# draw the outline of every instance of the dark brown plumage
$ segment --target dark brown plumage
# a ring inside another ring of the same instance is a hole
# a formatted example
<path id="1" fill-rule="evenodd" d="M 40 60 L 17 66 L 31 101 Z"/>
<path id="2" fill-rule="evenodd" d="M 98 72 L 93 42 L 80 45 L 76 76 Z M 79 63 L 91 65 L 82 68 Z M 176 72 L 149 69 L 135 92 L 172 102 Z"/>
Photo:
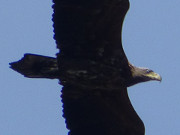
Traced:
<path id="1" fill-rule="evenodd" d="M 122 24 L 126 13 L 129 7 L 129 0 L 53 0 L 54 3 L 53 8 L 54 12 L 53 17 L 55 38 L 57 45 L 60 51 L 57 55 L 57 59 L 49 57 L 30 54 L 26 54 L 24 58 L 17 62 L 11 63 L 11 68 L 19 72 L 27 77 L 36 78 L 48 78 L 52 79 L 56 78 L 60 80 L 60 84 L 63 85 L 62 93 L 63 111 L 63 116 L 66 120 L 66 125 L 69 130 L 69 135 L 144 135 L 145 132 L 144 125 L 132 106 L 127 93 L 127 87 L 131 86 L 138 83 L 153 80 L 161 80 L 160 76 L 149 69 L 136 67 L 129 63 L 123 50 L 121 38 Z"/>

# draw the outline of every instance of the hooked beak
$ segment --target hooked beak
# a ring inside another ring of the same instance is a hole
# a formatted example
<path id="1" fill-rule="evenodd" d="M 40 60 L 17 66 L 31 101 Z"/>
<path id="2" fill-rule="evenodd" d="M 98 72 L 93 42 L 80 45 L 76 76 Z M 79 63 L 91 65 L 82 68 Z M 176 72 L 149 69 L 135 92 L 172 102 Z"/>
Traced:
<path id="1" fill-rule="evenodd" d="M 151 72 L 145 75 L 153 80 L 160 81 L 161 82 L 162 81 L 162 77 L 158 74 L 154 72 Z"/>

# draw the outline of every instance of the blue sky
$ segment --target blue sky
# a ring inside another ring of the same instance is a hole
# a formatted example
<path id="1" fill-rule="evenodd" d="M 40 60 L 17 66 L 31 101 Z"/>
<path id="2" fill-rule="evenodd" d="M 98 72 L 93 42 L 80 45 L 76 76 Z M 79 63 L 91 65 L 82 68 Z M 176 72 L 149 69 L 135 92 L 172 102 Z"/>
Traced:
<path id="1" fill-rule="evenodd" d="M 52 17 L 52 4 L 51 0 L 34 0 L 28 1 L 18 0 L 14 1 L 10 0 L 1 0 L 0 9 L 0 47 L 1 45 L 0 54 L 0 62 L 1 66 L 0 71 L 0 80 L 1 84 L 0 97 L 0 135 L 7 135 L 67 135 L 67 131 L 64 120 L 62 117 L 62 107 L 60 96 L 61 87 L 58 83 L 58 80 L 35 79 L 28 79 L 10 69 L 8 63 L 20 59 L 24 53 L 35 53 L 50 56 L 54 56 L 58 52 L 53 38 Z M 125 19 L 123 30 L 123 43 L 126 54 L 130 62 L 138 66 L 148 67 L 162 75 L 163 79 L 161 83 L 155 82 L 144 83 L 132 87 L 128 90 L 130 98 L 135 109 L 144 122 L 146 129 L 146 135 L 176 135 L 180 134 L 180 89 L 179 85 L 180 65 L 180 49 L 179 45 L 180 41 L 180 30 L 179 26 L 180 22 L 180 0 L 174 0 L 169 1 L 159 0 L 153 0 L 149 1 L 141 0 L 130 0 L 131 5 L 128 13 Z"/>

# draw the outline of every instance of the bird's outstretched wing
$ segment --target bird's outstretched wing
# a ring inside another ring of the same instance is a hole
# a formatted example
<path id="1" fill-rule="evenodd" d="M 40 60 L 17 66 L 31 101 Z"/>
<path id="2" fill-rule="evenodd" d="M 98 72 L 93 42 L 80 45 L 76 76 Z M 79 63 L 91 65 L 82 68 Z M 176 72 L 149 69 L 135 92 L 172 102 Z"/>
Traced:
<path id="1" fill-rule="evenodd" d="M 73 83 L 80 82 L 84 86 L 88 87 L 93 86 L 93 88 L 99 85 L 104 85 L 104 83 L 115 87 L 125 85 L 125 80 L 127 80 L 131 77 L 131 73 L 128 61 L 122 47 L 121 38 L 121 34 L 123 21 L 126 13 L 129 7 L 129 0 L 64 0 L 53 0 L 54 4 L 53 6 L 54 12 L 53 16 L 54 35 L 57 45 L 60 50 L 60 52 L 57 56 L 60 74 L 61 84 L 66 81 Z"/>
<path id="2" fill-rule="evenodd" d="M 79 87 L 71 85 L 67 85 L 63 87 L 62 91 L 63 113 L 66 120 L 67 128 L 70 130 L 69 135 L 144 135 L 145 129 L 144 131 L 144 126 L 141 120 L 136 113 L 132 106 L 128 97 L 127 90 L 126 88 L 119 88 L 119 90 L 113 90 L 105 91 L 101 89 L 80 89 Z"/>
<path id="3" fill-rule="evenodd" d="M 127 61 L 126 57 L 123 50 L 121 40 L 121 34 L 123 21 L 126 13 L 129 7 L 129 0 L 53 0 L 54 2 L 53 9 L 54 7 L 54 12 L 53 16 L 55 37 L 54 35 L 58 47 L 61 51 L 61 55 L 65 55 L 65 57 L 69 57 L 73 58 L 78 57 L 82 58 L 101 59 L 108 58 L 110 57 L 121 58 L 121 61 Z"/>
<path id="4" fill-rule="evenodd" d="M 57 46 L 60 50 L 57 59 L 58 62 L 60 83 L 64 86 L 62 90 L 62 99 L 64 116 L 66 120 L 67 128 L 70 130 L 69 135 L 144 135 L 144 127 L 143 123 L 134 110 L 131 104 L 127 93 L 126 82 L 131 74 L 128 64 L 128 61 L 122 47 L 121 34 L 124 17 L 129 7 L 129 0 L 53 0 L 54 4 L 53 6 L 54 12 L 53 17 L 55 37 Z"/>

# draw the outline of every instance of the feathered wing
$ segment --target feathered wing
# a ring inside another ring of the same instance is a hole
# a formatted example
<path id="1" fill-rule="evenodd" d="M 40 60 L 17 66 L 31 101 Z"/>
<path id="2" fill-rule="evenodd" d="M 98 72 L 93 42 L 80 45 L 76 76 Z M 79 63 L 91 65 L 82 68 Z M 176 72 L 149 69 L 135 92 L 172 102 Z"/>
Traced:
<path id="1" fill-rule="evenodd" d="M 141 120 L 136 113 L 133 108 L 128 97 L 126 88 L 121 88 L 118 90 L 112 90 L 106 91 L 99 89 L 81 89 L 76 86 L 71 85 L 67 85 L 63 87 L 62 94 L 63 110 L 64 116 L 66 120 L 67 128 L 70 130 L 69 135 L 144 135 L 144 126 Z"/>
<path id="2" fill-rule="evenodd" d="M 54 35 L 57 45 L 60 50 L 60 52 L 57 57 L 59 67 L 61 84 L 63 85 L 63 82 L 80 83 L 85 87 L 89 86 L 96 87 L 103 87 L 105 82 L 108 86 L 105 87 L 116 87 L 124 85 L 127 78 L 131 76 L 131 72 L 128 65 L 128 61 L 122 47 L 121 38 L 121 34 L 123 21 L 126 13 L 129 7 L 129 1 L 127 0 L 65 0 L 53 0 L 54 4 L 53 6 L 54 12 L 53 16 Z"/>
<path id="3" fill-rule="evenodd" d="M 54 7 L 54 12 L 53 17 L 54 25 L 55 39 L 58 47 L 61 51 L 61 55 L 65 55 L 65 57 L 69 57 L 73 58 L 75 57 L 96 59 L 102 59 L 111 57 L 111 58 L 115 57 L 117 60 L 117 57 L 127 62 L 127 60 L 122 47 L 121 38 L 122 24 L 126 13 L 129 7 L 129 1 L 127 0 L 69 0 L 53 0 L 54 2 L 53 9 Z"/>
<path id="4" fill-rule="evenodd" d="M 143 123 L 134 110 L 129 100 L 126 85 L 126 80 L 131 74 L 128 64 L 128 61 L 123 50 L 121 40 L 121 34 L 124 17 L 129 7 L 129 0 L 53 0 L 54 4 L 53 6 L 54 12 L 53 17 L 54 25 L 55 39 L 60 52 L 57 57 L 60 83 L 64 86 L 62 90 L 62 96 L 64 116 L 66 120 L 67 128 L 70 130 L 69 135 L 144 135 L 144 127 Z"/>

